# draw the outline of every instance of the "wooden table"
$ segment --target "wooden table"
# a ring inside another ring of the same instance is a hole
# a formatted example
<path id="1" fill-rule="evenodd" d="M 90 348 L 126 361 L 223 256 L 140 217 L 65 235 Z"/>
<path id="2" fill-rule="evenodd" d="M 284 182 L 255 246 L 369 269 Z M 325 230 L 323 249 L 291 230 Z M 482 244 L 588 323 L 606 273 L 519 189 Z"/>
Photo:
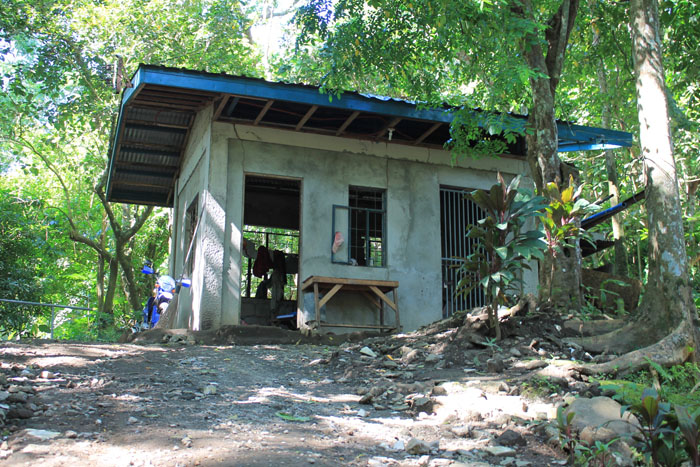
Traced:
<path id="1" fill-rule="evenodd" d="M 315 276 L 310 276 L 302 284 L 302 292 L 312 290 L 314 295 L 314 303 L 315 319 L 318 327 L 321 327 L 320 308 L 335 296 L 340 290 L 361 293 L 366 297 L 378 308 L 380 315 L 380 325 L 366 325 L 343 323 L 324 323 L 323 326 L 330 327 L 338 327 L 361 328 L 395 331 L 400 330 L 400 326 L 397 291 L 399 285 L 398 281 L 355 279 Z M 384 304 L 388 305 L 395 312 L 395 325 L 385 325 L 384 320 Z M 388 291 L 392 293 L 393 300 L 387 296 Z M 319 292 L 326 292 L 323 297 L 319 297 Z"/>

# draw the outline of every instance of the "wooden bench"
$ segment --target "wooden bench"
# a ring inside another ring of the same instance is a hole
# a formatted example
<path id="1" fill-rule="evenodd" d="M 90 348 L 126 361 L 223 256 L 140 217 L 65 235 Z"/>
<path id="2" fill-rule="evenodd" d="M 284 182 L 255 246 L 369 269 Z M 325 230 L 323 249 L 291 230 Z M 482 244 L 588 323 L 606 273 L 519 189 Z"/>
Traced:
<path id="1" fill-rule="evenodd" d="M 314 304 L 315 320 L 318 327 L 337 327 L 360 328 L 394 331 L 400 330 L 400 326 L 397 291 L 399 283 L 394 281 L 355 279 L 315 276 L 309 276 L 302 284 L 302 292 L 313 291 L 314 297 Z M 379 311 L 380 325 L 367 325 L 344 323 L 321 323 L 320 314 L 320 309 L 334 297 L 340 290 L 360 293 L 369 299 L 372 304 L 376 306 Z M 387 325 L 384 321 L 384 304 L 388 305 L 395 312 L 395 325 Z M 324 297 L 319 297 L 319 292 L 325 292 Z M 387 295 L 388 291 L 392 293 L 392 300 Z"/>

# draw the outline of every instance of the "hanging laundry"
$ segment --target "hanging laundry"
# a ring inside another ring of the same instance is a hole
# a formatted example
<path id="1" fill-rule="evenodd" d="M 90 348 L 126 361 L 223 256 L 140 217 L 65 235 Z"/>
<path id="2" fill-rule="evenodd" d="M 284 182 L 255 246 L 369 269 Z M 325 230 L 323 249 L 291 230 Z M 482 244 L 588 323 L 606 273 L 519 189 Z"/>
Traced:
<path id="1" fill-rule="evenodd" d="M 249 258 L 254 260 L 257 256 L 256 244 L 253 241 L 243 238 L 243 246 L 242 250 L 244 255 Z"/>
<path id="2" fill-rule="evenodd" d="M 337 253 L 340 248 L 343 244 L 344 242 L 344 238 L 341 232 L 337 231 L 335 232 L 334 241 L 332 247 L 332 251 L 334 254 Z"/>
<path id="3" fill-rule="evenodd" d="M 287 276 L 286 267 L 285 254 L 283 251 L 275 250 L 272 252 L 273 260 L 273 270 L 279 272 L 281 276 L 283 284 L 287 284 Z"/>
<path id="4" fill-rule="evenodd" d="M 273 265 L 270 255 L 269 251 L 266 247 L 261 245 L 257 251 L 255 262 L 253 266 L 253 274 L 257 277 L 263 277 L 267 272 Z"/>
<path id="5" fill-rule="evenodd" d="M 271 297 L 270 308 L 273 314 L 277 312 L 284 298 L 284 285 L 286 281 L 282 279 L 285 277 L 281 272 L 274 268 L 270 278 L 271 286 L 270 290 L 271 292 Z"/>

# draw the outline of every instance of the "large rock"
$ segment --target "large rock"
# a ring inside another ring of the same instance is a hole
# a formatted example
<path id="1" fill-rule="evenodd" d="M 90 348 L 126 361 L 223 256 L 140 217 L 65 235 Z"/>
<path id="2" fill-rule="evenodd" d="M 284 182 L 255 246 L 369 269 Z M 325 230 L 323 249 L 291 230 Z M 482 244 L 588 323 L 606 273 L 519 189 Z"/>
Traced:
<path id="1" fill-rule="evenodd" d="M 577 398 L 566 410 L 566 414 L 573 412 L 575 414 L 572 421 L 572 425 L 575 430 L 580 433 L 585 431 L 587 436 L 597 436 L 590 431 L 594 431 L 604 428 L 602 432 L 613 434 L 617 436 L 627 435 L 636 431 L 635 426 L 639 426 L 639 423 L 635 416 L 627 412 L 621 417 L 621 405 L 612 399 L 600 396 L 589 399 L 587 398 Z"/>

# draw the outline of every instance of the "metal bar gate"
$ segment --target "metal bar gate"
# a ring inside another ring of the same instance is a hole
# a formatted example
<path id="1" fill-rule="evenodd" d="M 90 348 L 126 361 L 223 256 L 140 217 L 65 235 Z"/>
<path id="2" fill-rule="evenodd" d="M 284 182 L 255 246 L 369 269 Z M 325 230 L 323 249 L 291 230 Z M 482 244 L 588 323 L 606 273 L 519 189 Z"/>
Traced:
<path id="1" fill-rule="evenodd" d="M 485 296 L 479 287 L 466 294 L 457 295 L 456 288 L 462 276 L 458 268 L 461 263 L 459 259 L 468 256 L 476 246 L 476 241 L 466 237 L 467 228 L 483 216 L 482 210 L 472 201 L 465 199 L 464 195 L 468 190 L 457 188 L 440 187 L 440 194 L 442 274 L 442 289 L 443 317 L 448 317 L 457 311 L 466 310 L 485 305 Z"/>

